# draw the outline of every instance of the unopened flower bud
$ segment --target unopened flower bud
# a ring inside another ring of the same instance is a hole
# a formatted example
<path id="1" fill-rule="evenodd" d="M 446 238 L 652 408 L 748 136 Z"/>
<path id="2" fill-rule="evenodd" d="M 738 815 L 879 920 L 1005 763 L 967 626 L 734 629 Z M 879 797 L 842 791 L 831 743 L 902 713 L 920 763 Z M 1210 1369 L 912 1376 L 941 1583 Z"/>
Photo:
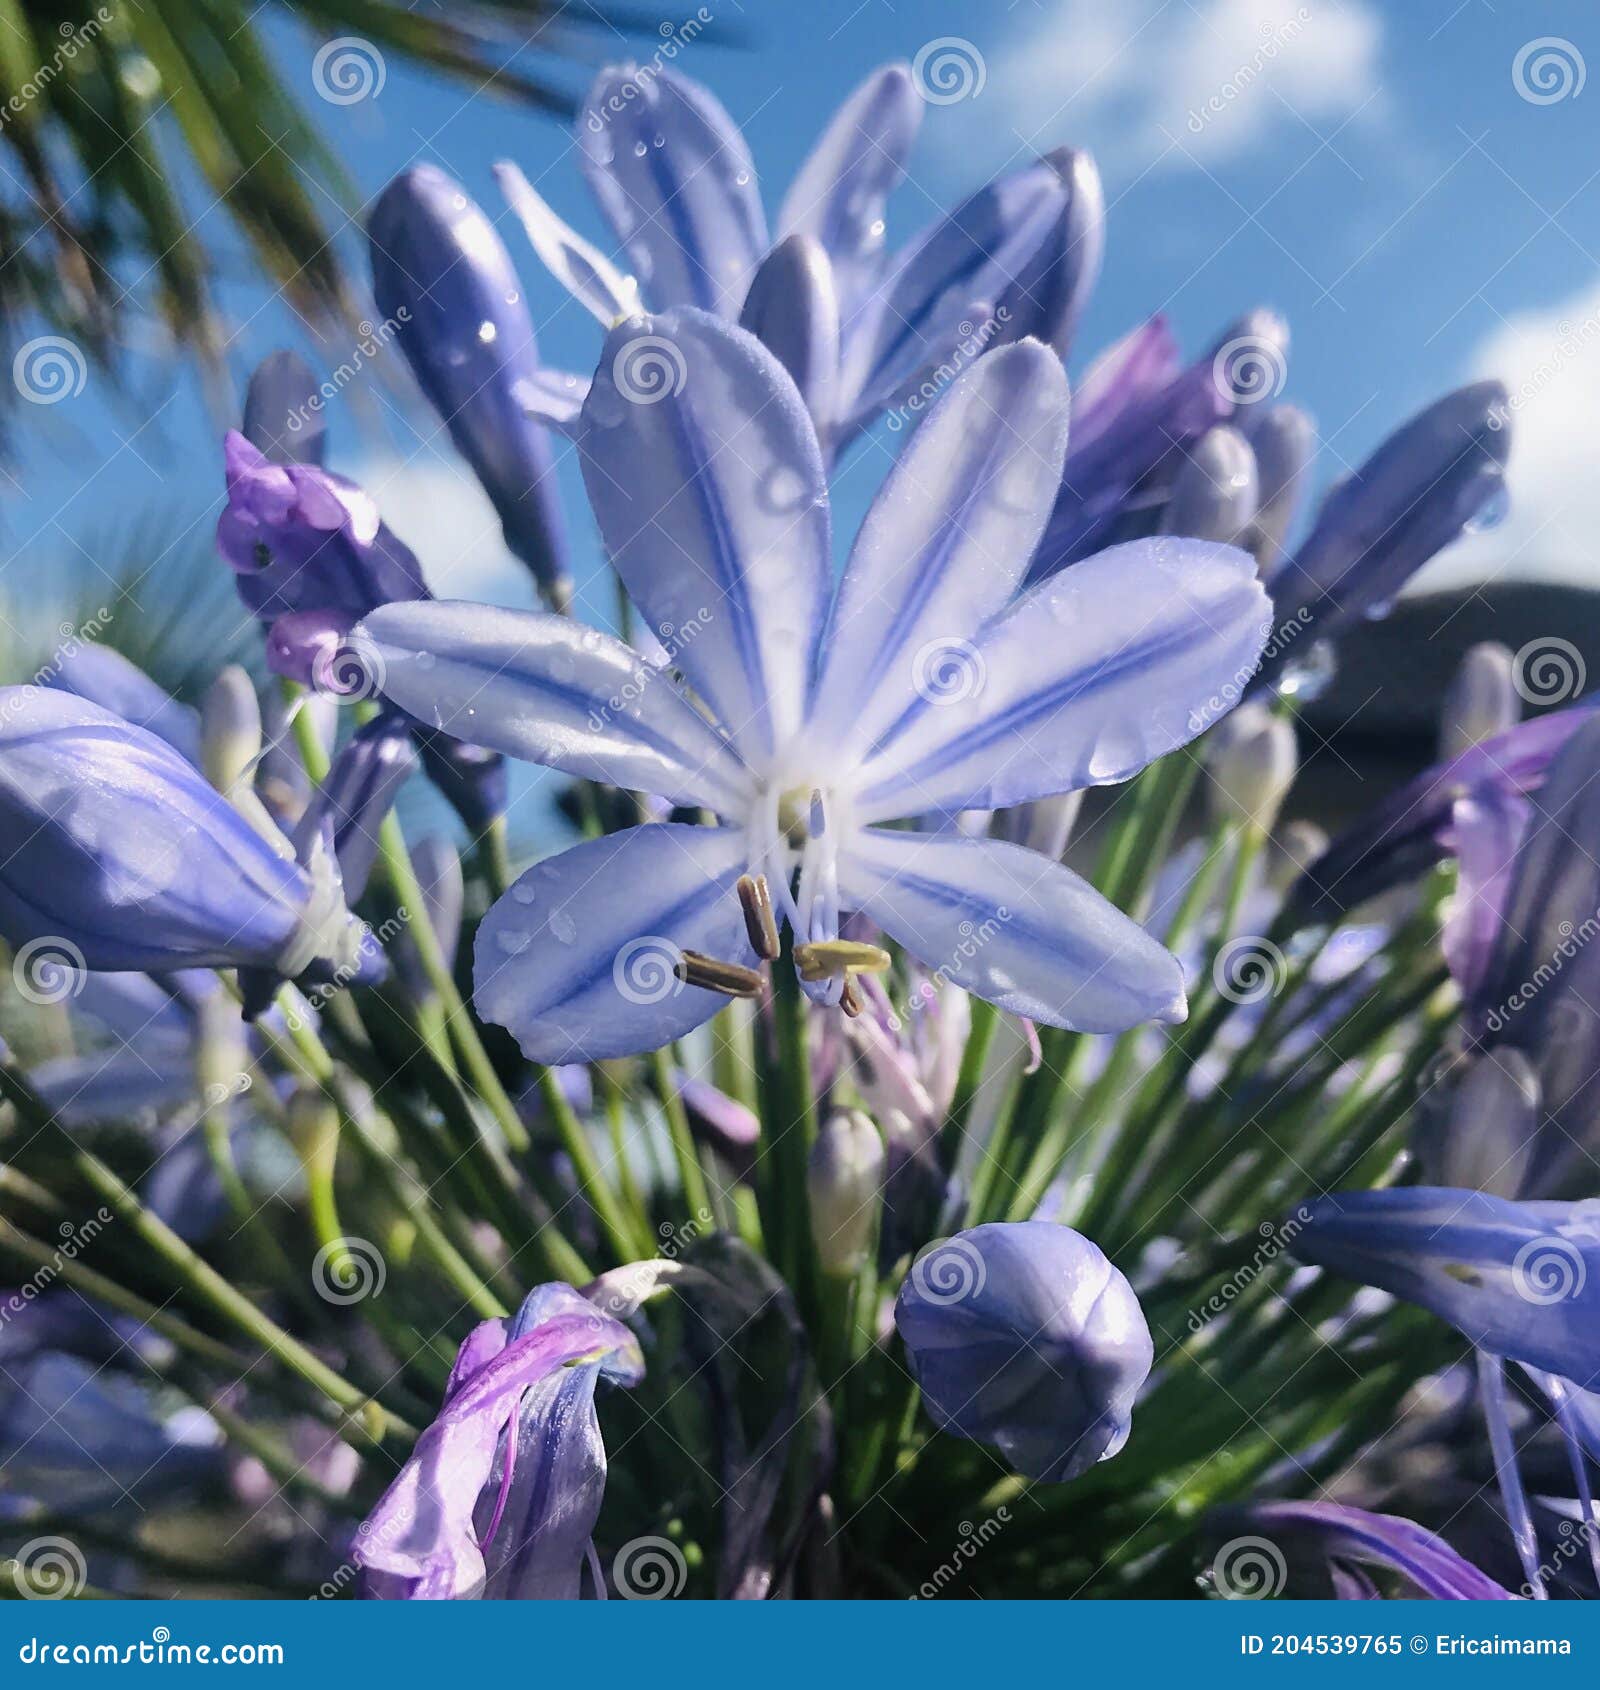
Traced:
<path id="1" fill-rule="evenodd" d="M 807 1176 L 813 1238 L 820 1263 L 827 1273 L 852 1274 L 859 1269 L 872 1247 L 878 1221 L 886 1157 L 882 1138 L 872 1120 L 859 1110 L 833 1114 L 823 1124 L 811 1152 Z"/>
<path id="2" fill-rule="evenodd" d="M 1270 831 L 1298 770 L 1293 724 L 1264 705 L 1247 703 L 1238 707 L 1213 731 L 1206 744 L 1212 783 L 1210 794 L 1218 819 L 1243 819 L 1263 832 Z"/>
<path id="3" fill-rule="evenodd" d="M 1232 541 L 1250 524 L 1258 502 L 1258 477 L 1253 450 L 1236 429 L 1220 425 L 1207 431 L 1187 454 L 1174 479 L 1172 493 L 1162 524 L 1166 532 L 1179 536 L 1218 541 Z"/>
<path id="4" fill-rule="evenodd" d="M 1154 1343 L 1130 1283 L 1088 1238 L 1049 1221 L 984 1224 L 935 1245 L 916 1261 L 899 1293 L 894 1318 L 932 1419 L 945 1433 L 996 1445 L 1019 1474 L 1048 1482 L 1063 1482 L 1117 1453 L 1130 1433 L 1133 1402 L 1152 1365 Z"/>
<path id="5" fill-rule="evenodd" d="M 1507 647 L 1493 640 L 1476 644 L 1467 651 L 1445 695 L 1440 718 L 1440 758 L 1450 759 L 1476 744 L 1516 725 L 1520 717 L 1520 702 L 1515 683 L 1513 654 Z"/>
<path id="6" fill-rule="evenodd" d="M 206 695 L 201 709 L 201 738 L 202 770 L 214 789 L 231 798 L 237 786 L 247 783 L 262 749 L 262 722 L 258 698 L 247 672 L 238 665 L 229 665 L 219 674 Z"/>

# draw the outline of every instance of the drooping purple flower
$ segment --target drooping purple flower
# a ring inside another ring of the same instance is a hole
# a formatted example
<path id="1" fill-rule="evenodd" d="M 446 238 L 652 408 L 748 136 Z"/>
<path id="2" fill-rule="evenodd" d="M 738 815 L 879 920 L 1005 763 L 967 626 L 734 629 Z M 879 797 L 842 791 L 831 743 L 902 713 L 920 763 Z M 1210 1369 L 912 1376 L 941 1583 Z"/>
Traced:
<path id="1" fill-rule="evenodd" d="M 1444 396 L 1398 429 L 1329 494 L 1308 537 L 1269 579 L 1279 633 L 1255 684 L 1265 687 L 1282 679 L 1285 669 L 1304 658 L 1307 646 L 1366 615 L 1382 614 L 1416 572 L 1504 496 L 1504 473 L 1510 448 L 1505 389 L 1491 380 L 1470 385 Z"/>
<path id="2" fill-rule="evenodd" d="M 547 429 L 529 415 L 529 395 L 542 376 L 534 328 L 513 264 L 492 223 L 455 180 L 426 162 L 404 171 L 381 194 L 368 224 L 375 296 L 420 386 L 493 502 L 510 550 L 529 568 L 554 609 L 566 608 L 571 592 L 564 523 L 556 493 L 554 465 Z"/>
<path id="3" fill-rule="evenodd" d="M 193 967 L 251 967 L 289 978 L 347 970 L 350 978 L 368 978 L 379 957 L 361 944 L 364 929 L 348 915 L 333 867 L 319 858 L 305 868 L 264 840 L 168 743 L 89 702 L 39 687 L 0 690 L 0 811 L 9 848 L 0 870 L 0 931 L 13 946 L 55 947 L 78 968 L 164 972 Z"/>
<path id="4" fill-rule="evenodd" d="M 570 1286 L 555 1283 L 536 1288 L 512 1320 L 483 1322 L 461 1346 L 439 1415 L 421 1436 L 404 1466 L 363 1526 L 354 1556 L 364 1570 L 364 1596 L 383 1599 L 575 1598 L 604 1490 L 606 1464 L 593 1397 L 599 1377 L 630 1386 L 643 1376 L 643 1361 L 629 1328 L 601 1313 Z"/>
<path id="5" fill-rule="evenodd" d="M 514 755 L 717 814 L 720 825 L 647 824 L 591 841 L 531 869 L 487 917 L 476 940 L 476 1002 L 538 1061 L 585 1060 L 653 1048 L 707 1020 L 726 999 L 673 973 L 692 953 L 746 967 L 757 959 L 738 882 L 764 876 L 775 916 L 816 959 L 807 986 L 820 1001 L 839 1002 L 849 965 L 835 954 L 841 915 L 859 911 L 936 974 L 960 965 L 962 986 L 1030 1019 L 1101 1031 L 1184 1014 L 1175 960 L 1071 872 L 1010 843 L 876 825 L 931 812 L 997 807 L 1125 778 L 1201 731 L 1201 704 L 1258 660 L 1266 605 L 1248 557 L 1228 546 L 1161 538 L 1124 547 L 1015 597 L 1055 489 L 1066 424 L 1065 378 L 1053 353 L 1032 342 L 985 355 L 953 384 L 903 453 L 867 518 L 834 602 L 826 486 L 814 429 L 788 374 L 753 336 L 695 310 L 618 325 L 584 410 L 579 439 L 592 500 L 614 564 L 647 622 L 668 633 L 702 710 L 627 645 L 571 622 L 466 605 L 392 604 L 363 623 L 393 700 L 419 717 Z M 642 400 L 612 370 L 641 337 L 655 342 L 687 379 Z M 630 978 L 642 949 L 664 975 L 655 985 Z"/>
<path id="6" fill-rule="evenodd" d="M 912 1267 L 896 1302 L 894 1318 L 929 1413 L 941 1431 L 997 1446 L 1019 1474 L 1048 1482 L 1066 1482 L 1119 1452 L 1130 1433 L 1133 1403 L 1153 1363 L 1153 1341 L 1133 1289 L 1094 1243 L 1065 1227 L 1043 1221 L 983 1224 L 933 1247 Z"/>
<path id="7" fill-rule="evenodd" d="M 765 341 L 795 377 L 825 453 L 832 456 L 889 407 L 926 402 L 922 388 L 985 351 L 1033 335 L 1064 353 L 1101 265 L 1104 197 L 1090 155 L 1063 148 L 1001 176 L 922 230 L 892 257 L 884 249 L 885 204 L 902 177 L 924 106 L 908 66 L 892 63 L 876 71 L 845 101 L 802 166 L 770 234 L 747 144 L 730 116 L 708 91 L 669 67 L 620 65 L 602 69 L 580 112 L 577 135 L 582 169 L 634 272 L 627 278 L 559 221 L 514 167 L 500 167 L 501 183 L 547 267 L 607 326 L 645 305 L 658 312 L 687 306 L 743 323 Z M 570 400 L 551 382 L 532 404 L 559 427 L 576 417 Z"/>
<path id="8" fill-rule="evenodd" d="M 1339 836 L 1303 873 L 1291 888 L 1286 901 L 1309 920 L 1328 920 L 1422 873 L 1449 853 L 1447 839 L 1457 805 L 1463 798 L 1494 805 L 1539 791 L 1558 752 L 1593 715 L 1596 706 L 1587 704 L 1553 712 L 1510 728 L 1424 770 Z"/>
<path id="9" fill-rule="evenodd" d="M 229 502 L 217 526 L 218 547 L 235 572 L 240 597 L 267 629 L 268 662 L 277 674 L 333 692 L 365 691 L 362 673 L 344 673 L 353 660 L 344 637 L 365 612 L 393 600 L 422 598 L 428 593 L 416 558 L 382 523 L 375 501 L 354 483 L 314 465 L 272 463 L 238 431 L 229 431 L 225 446 Z"/>
<path id="10" fill-rule="evenodd" d="M 1581 1432 L 1571 1416 L 1568 1393 L 1600 1390 L 1600 1202 L 1511 1201 L 1480 1191 L 1435 1186 L 1336 1193 L 1300 1206 L 1292 1250 L 1302 1260 L 1389 1292 L 1434 1313 L 1460 1330 L 1476 1348 L 1482 1403 L 1507 1516 L 1532 1596 L 1545 1596 L 1536 1527 L 1519 1471 L 1504 1378 L 1504 1361 L 1515 1360 L 1544 1389 L 1568 1445 L 1580 1496 L 1587 1504 L 1588 1486 Z"/>
<path id="11" fill-rule="evenodd" d="M 1284 1502 L 1257 1503 L 1247 1508 L 1227 1511 L 1227 1519 L 1263 1534 L 1272 1545 L 1305 1543 L 1326 1558 L 1339 1597 L 1374 1596 L 1378 1593 L 1360 1574 L 1361 1567 L 1378 1567 L 1400 1575 L 1411 1593 L 1432 1600 L 1514 1600 L 1514 1595 L 1470 1563 L 1438 1535 L 1408 1519 L 1331 1502 Z"/>

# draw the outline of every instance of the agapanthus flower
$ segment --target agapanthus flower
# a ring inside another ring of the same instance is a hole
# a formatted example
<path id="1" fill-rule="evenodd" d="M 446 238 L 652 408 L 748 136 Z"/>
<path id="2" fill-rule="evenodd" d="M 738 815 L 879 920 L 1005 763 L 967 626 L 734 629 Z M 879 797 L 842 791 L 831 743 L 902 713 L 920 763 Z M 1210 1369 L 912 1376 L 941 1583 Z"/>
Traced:
<path id="1" fill-rule="evenodd" d="M 1377 1568 L 1401 1577 L 1408 1594 L 1434 1600 L 1513 1600 L 1513 1594 L 1469 1562 L 1437 1534 L 1405 1518 L 1329 1501 L 1305 1502 L 1278 1501 L 1228 1511 L 1218 1522 L 1263 1534 L 1273 1547 L 1308 1548 L 1324 1560 L 1335 1595 L 1343 1600 L 1376 1598 L 1381 1594 L 1365 1569 Z M 1220 1585 L 1226 1545 L 1213 1568 Z"/>
<path id="2" fill-rule="evenodd" d="M 1520 1475 L 1509 1418 L 1503 1363 L 1516 1360 L 1546 1395 L 1570 1450 L 1575 1486 L 1586 1514 L 1592 1513 L 1584 1424 L 1573 1415 L 1572 1398 L 1600 1391 L 1600 1202 L 1510 1201 L 1480 1191 L 1415 1187 L 1338 1193 L 1300 1206 L 1291 1248 L 1297 1257 L 1411 1301 L 1449 1322 L 1465 1335 L 1477 1351 L 1482 1398 L 1495 1464 L 1519 1556 L 1534 1595 L 1544 1596 L 1536 1532 Z"/>
<path id="3" fill-rule="evenodd" d="M 1067 1481 L 1120 1451 L 1130 1432 L 1133 1402 L 1153 1363 L 1153 1341 L 1133 1289 L 1094 1243 L 1066 1227 L 1044 1221 L 983 1224 L 934 1246 L 913 1265 L 895 1304 L 895 1323 L 934 1424 L 949 1434 L 996 1445 L 1014 1469 L 1028 1477 L 1049 1482 Z"/>
<path id="4" fill-rule="evenodd" d="M 9 847 L 0 871 L 0 931 L 15 946 L 32 945 L 80 968 L 163 972 L 192 967 L 240 967 L 282 976 L 369 978 L 381 968 L 381 953 L 362 945 L 365 930 L 347 911 L 332 856 L 313 848 L 303 865 L 262 837 L 165 741 L 84 700 L 37 687 L 0 690 L 0 810 Z"/>
<path id="5" fill-rule="evenodd" d="M 461 1344 L 438 1417 L 425 1429 L 400 1472 L 363 1526 L 355 1556 L 364 1570 L 364 1595 L 386 1599 L 576 1598 L 604 1491 L 606 1462 L 594 1399 L 598 1379 L 631 1386 L 643 1376 L 643 1360 L 631 1332 L 567 1285 L 552 1282 L 531 1292 L 514 1319 L 484 1322 Z"/>
<path id="6" fill-rule="evenodd" d="M 1255 668 L 1267 612 L 1250 558 L 1229 546 L 1162 538 L 1119 548 L 1015 597 L 1056 488 L 1068 417 L 1064 374 L 1049 349 L 1030 343 L 988 354 L 960 376 L 908 445 L 868 514 L 835 599 L 829 552 L 829 505 L 817 435 L 789 376 L 755 337 L 697 310 L 617 325 L 577 429 L 587 484 L 609 554 L 637 607 L 665 640 L 698 702 L 620 641 L 569 621 L 448 603 L 388 605 L 362 623 L 395 703 L 450 732 L 558 769 L 713 812 L 718 825 L 646 824 L 587 842 L 532 868 L 486 917 L 476 941 L 476 1003 L 539 1061 L 594 1059 L 658 1046 L 704 1022 L 778 953 L 780 922 L 792 926 L 801 981 L 819 1002 L 844 1002 L 852 969 L 882 965 L 875 947 L 839 941 L 841 914 L 857 910 L 933 971 L 960 965 L 963 987 L 1029 1019 L 1100 1032 L 1185 1013 L 1176 960 L 1071 871 L 1009 843 L 882 826 L 907 817 L 1017 804 L 1049 794 L 1123 780 L 1209 726 L 1207 704 Z M 618 359 L 642 335 L 667 348 L 686 374 L 674 391 L 631 395 Z"/>
<path id="7" fill-rule="evenodd" d="M 1421 873 L 1450 854 L 1450 831 L 1457 807 L 1463 800 L 1500 811 L 1540 789 L 1558 752 L 1594 713 L 1594 705 L 1586 704 L 1552 712 L 1505 729 L 1430 767 L 1384 800 L 1339 836 L 1306 869 L 1288 893 L 1288 903 L 1308 919 L 1323 920 L 1339 915 Z"/>
<path id="8" fill-rule="evenodd" d="M 545 428 L 529 416 L 529 394 L 542 377 L 535 332 L 514 266 L 491 221 L 446 172 L 424 162 L 398 176 L 379 198 L 368 224 L 375 299 L 423 391 L 493 502 L 510 551 L 527 565 L 554 608 L 566 608 L 571 592 L 563 519 L 556 497 L 551 445 Z"/>
<path id="9" fill-rule="evenodd" d="M 670 67 L 618 65 L 601 70 L 575 125 L 581 168 L 634 273 L 627 277 L 559 222 L 514 166 L 500 166 L 501 182 L 547 267 L 609 327 L 617 318 L 690 306 L 744 324 L 774 351 L 796 381 L 826 454 L 841 448 L 885 410 L 916 398 L 938 368 L 1031 335 L 1064 352 L 1098 272 L 1103 248 L 1103 201 L 1097 172 L 1088 154 L 1062 147 L 991 182 L 889 256 L 884 249 L 884 205 L 901 179 L 925 106 L 908 66 L 892 63 L 876 71 L 844 102 L 800 169 L 770 235 L 749 150 L 737 126 L 710 92 Z M 583 384 L 572 378 L 529 401 L 558 426 L 575 413 Z"/>

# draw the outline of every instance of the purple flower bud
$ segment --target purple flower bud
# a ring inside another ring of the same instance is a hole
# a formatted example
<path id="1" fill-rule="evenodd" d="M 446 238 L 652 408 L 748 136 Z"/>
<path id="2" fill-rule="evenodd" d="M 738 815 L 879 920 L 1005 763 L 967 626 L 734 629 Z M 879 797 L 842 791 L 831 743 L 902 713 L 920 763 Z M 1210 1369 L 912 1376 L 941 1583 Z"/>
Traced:
<path id="1" fill-rule="evenodd" d="M 253 372 L 247 391 L 242 427 L 243 435 L 272 463 L 321 465 L 326 445 L 326 421 L 317 377 L 305 361 L 292 351 L 282 350 L 269 355 Z"/>
<path id="2" fill-rule="evenodd" d="M 1295 638 L 1279 641 L 1256 678 L 1259 686 L 1277 677 L 1315 630 L 1321 637 L 1363 615 L 1381 614 L 1415 573 L 1504 495 L 1504 472 L 1510 448 L 1505 389 L 1489 380 L 1455 390 L 1404 424 L 1329 495 L 1307 540 L 1269 582 L 1280 628 L 1294 622 Z"/>
<path id="3" fill-rule="evenodd" d="M 1515 726 L 1521 715 L 1521 699 L 1517 690 L 1515 658 L 1509 648 L 1496 641 L 1484 641 L 1469 647 L 1445 696 L 1440 713 L 1440 759 L 1448 759 Z"/>
<path id="4" fill-rule="evenodd" d="M 287 977 L 359 964 L 361 929 L 344 908 L 336 877 L 279 854 L 164 741 L 88 702 L 38 688 L 0 690 L 0 827 L 9 845 L 0 873 L 0 933 L 15 946 L 51 947 L 78 968 L 164 972 L 191 967 L 255 967 Z"/>
<path id="5" fill-rule="evenodd" d="M 225 443 L 229 503 L 218 523 L 218 547 L 235 571 L 240 597 L 269 630 L 268 658 L 276 671 L 302 681 L 316 681 L 342 636 L 365 613 L 390 601 L 428 596 L 416 557 L 381 522 L 375 501 L 354 483 L 312 465 L 271 463 L 241 434 L 230 430 Z M 335 684 L 326 690 L 351 691 L 349 684 Z"/>
<path id="6" fill-rule="evenodd" d="M 874 1243 L 883 1188 L 885 1153 L 882 1137 L 870 1118 L 860 1111 L 835 1112 L 823 1123 L 811 1151 L 807 1175 L 812 1234 L 820 1264 L 828 1273 L 850 1274 L 858 1271 Z"/>
<path id="7" fill-rule="evenodd" d="M 368 223 L 375 295 L 420 385 L 496 507 L 509 549 L 528 566 L 555 609 L 571 598 L 565 532 L 556 495 L 552 452 L 545 428 L 527 415 L 526 392 L 540 373 L 534 329 L 514 266 L 490 220 L 454 179 L 426 163 L 399 175 L 382 194 Z"/>
<path id="8" fill-rule="evenodd" d="M 200 724 L 193 709 L 177 701 L 120 652 L 103 646 L 80 644 L 62 652 L 52 667 L 40 677 L 42 684 L 90 702 L 161 737 L 191 763 L 200 764 Z"/>
<path id="9" fill-rule="evenodd" d="M 363 726 L 341 747 L 318 791 L 314 794 L 296 830 L 296 845 L 302 844 L 325 824 L 331 824 L 335 851 L 346 895 L 352 901 L 359 899 L 365 889 L 378 848 L 379 829 L 416 762 L 411 743 L 411 723 L 397 712 L 386 712 Z"/>
<path id="10" fill-rule="evenodd" d="M 1130 1432 L 1133 1402 L 1153 1363 L 1153 1343 L 1138 1300 L 1126 1279 L 1091 1241 L 1067 1228 L 1047 1222 L 991 1223 L 960 1233 L 925 1253 L 912 1268 L 897 1299 L 895 1321 L 930 1413 L 940 1430 L 997 1446 L 1020 1474 L 1049 1482 L 1065 1482 L 1120 1451 Z"/>

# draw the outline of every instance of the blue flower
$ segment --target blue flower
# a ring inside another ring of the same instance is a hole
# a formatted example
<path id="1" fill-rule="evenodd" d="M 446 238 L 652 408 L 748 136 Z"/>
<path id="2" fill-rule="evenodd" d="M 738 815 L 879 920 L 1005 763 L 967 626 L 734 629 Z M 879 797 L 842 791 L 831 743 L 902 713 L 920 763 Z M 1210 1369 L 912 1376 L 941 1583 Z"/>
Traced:
<path id="1" fill-rule="evenodd" d="M 806 160 L 779 209 L 775 241 L 769 230 L 747 144 L 729 115 L 707 90 L 670 68 L 620 65 L 602 69 L 580 112 L 576 133 L 584 174 L 634 273 L 626 277 L 560 222 L 513 166 L 500 166 L 500 181 L 545 265 L 607 326 L 641 308 L 693 307 L 743 324 L 773 349 L 795 380 L 827 454 L 843 447 L 883 411 L 912 399 L 938 368 L 1031 335 L 1064 353 L 1101 265 L 1104 199 L 1090 156 L 1063 148 L 1000 177 L 924 228 L 891 257 L 884 250 L 885 202 L 902 178 L 925 104 L 906 65 L 892 63 L 876 71 L 844 102 Z M 581 384 L 529 394 L 530 405 L 560 427 L 570 420 Z"/>
<path id="2" fill-rule="evenodd" d="M 726 1000 L 704 984 L 696 958 L 734 964 L 736 982 L 778 951 L 777 922 L 792 925 L 811 995 L 840 1003 L 851 961 L 836 944 L 841 912 L 859 911 L 938 975 L 1023 1017 L 1104 1032 L 1185 1014 L 1180 968 L 1168 953 L 1070 871 L 1012 843 L 883 826 L 906 817 L 1004 805 L 1125 779 L 1206 727 L 1206 702 L 1252 673 L 1265 635 L 1267 604 L 1247 555 L 1224 545 L 1161 538 L 1120 547 L 1015 597 L 1056 489 L 1067 421 L 1066 378 L 1050 350 L 1031 342 L 986 355 L 959 377 L 911 441 L 871 507 L 835 598 L 826 485 L 815 431 L 790 378 L 755 337 L 696 310 L 616 327 L 578 428 L 587 485 L 613 565 L 699 702 L 625 644 L 569 621 L 460 604 L 392 604 L 363 622 L 391 699 L 427 723 L 534 762 L 715 813 L 718 825 L 649 824 L 588 842 L 531 869 L 488 915 L 476 939 L 476 1002 L 538 1061 L 559 1062 L 623 1055 L 658 1046 L 707 1020 Z M 650 391 L 630 377 L 629 352 L 644 343 L 682 378 Z M 762 878 L 772 914 L 750 907 Z"/>
<path id="3" fill-rule="evenodd" d="M 1600 1202 L 1511 1201 L 1482 1192 L 1440 1186 L 1338 1193 L 1303 1205 L 1295 1214 L 1292 1249 L 1300 1259 L 1400 1296 L 1448 1321 L 1465 1335 L 1477 1350 L 1480 1391 L 1507 1515 L 1532 1595 L 1545 1595 L 1535 1526 L 1518 1469 L 1504 1378 L 1504 1360 L 1518 1361 L 1548 1398 L 1568 1447 L 1579 1499 L 1587 1519 L 1592 1502 L 1584 1455 L 1587 1425 L 1574 1405 L 1600 1389 Z"/>
<path id="4" fill-rule="evenodd" d="M 365 977 L 375 960 L 361 943 L 364 929 L 347 914 L 334 866 L 317 852 L 304 868 L 258 833 L 168 743 L 85 700 L 39 687 L 0 689 L 0 825 L 8 845 L 0 870 L 0 933 L 14 946 L 48 947 L 78 968 L 164 972 L 191 967 L 242 967 L 289 977 L 346 970 L 349 978 Z"/>
<path id="5" fill-rule="evenodd" d="M 529 567 L 554 608 L 565 608 L 571 594 L 564 525 L 556 493 L 551 446 L 544 426 L 530 418 L 527 395 L 543 379 L 533 325 L 512 263 L 493 225 L 459 185 L 434 165 L 422 163 L 396 178 L 379 198 L 368 225 L 375 298 L 422 388 L 496 507 L 509 549 Z"/>
<path id="6" fill-rule="evenodd" d="M 933 1422 L 945 1433 L 996 1445 L 1014 1468 L 1027 1477 L 1048 1482 L 1068 1481 L 1120 1451 L 1130 1432 L 1133 1403 L 1153 1363 L 1153 1343 L 1138 1300 L 1125 1278 L 1092 1242 L 1066 1227 L 1043 1221 L 983 1224 L 931 1248 L 913 1267 L 898 1296 L 893 1317 Z"/>
<path id="7" fill-rule="evenodd" d="M 1424 1598 L 1436 1600 L 1513 1600 L 1512 1594 L 1463 1557 L 1435 1533 L 1403 1517 L 1325 1501 L 1319 1502 L 1270 1502 L 1225 1512 L 1222 1517 L 1268 1534 L 1268 1548 L 1275 1548 L 1278 1540 L 1307 1543 L 1325 1557 L 1336 1595 L 1341 1599 L 1372 1599 L 1380 1594 L 1363 1569 L 1372 1565 L 1400 1575 L 1409 1589 Z M 1213 1566 L 1220 1588 L 1227 1563 L 1228 1546 L 1224 1546 Z M 1241 1553 L 1260 1540 L 1234 1540 Z M 1226 1594 L 1256 1594 L 1251 1590 Z"/>
<path id="8" fill-rule="evenodd" d="M 631 1387 L 643 1376 L 643 1361 L 630 1331 L 564 1284 L 537 1287 L 512 1321 L 485 1321 L 461 1346 L 439 1415 L 423 1433 L 404 1466 L 363 1526 L 355 1558 L 365 1570 L 364 1595 L 385 1599 L 575 1598 L 604 1491 L 606 1459 L 593 1398 L 600 1377 Z"/>

